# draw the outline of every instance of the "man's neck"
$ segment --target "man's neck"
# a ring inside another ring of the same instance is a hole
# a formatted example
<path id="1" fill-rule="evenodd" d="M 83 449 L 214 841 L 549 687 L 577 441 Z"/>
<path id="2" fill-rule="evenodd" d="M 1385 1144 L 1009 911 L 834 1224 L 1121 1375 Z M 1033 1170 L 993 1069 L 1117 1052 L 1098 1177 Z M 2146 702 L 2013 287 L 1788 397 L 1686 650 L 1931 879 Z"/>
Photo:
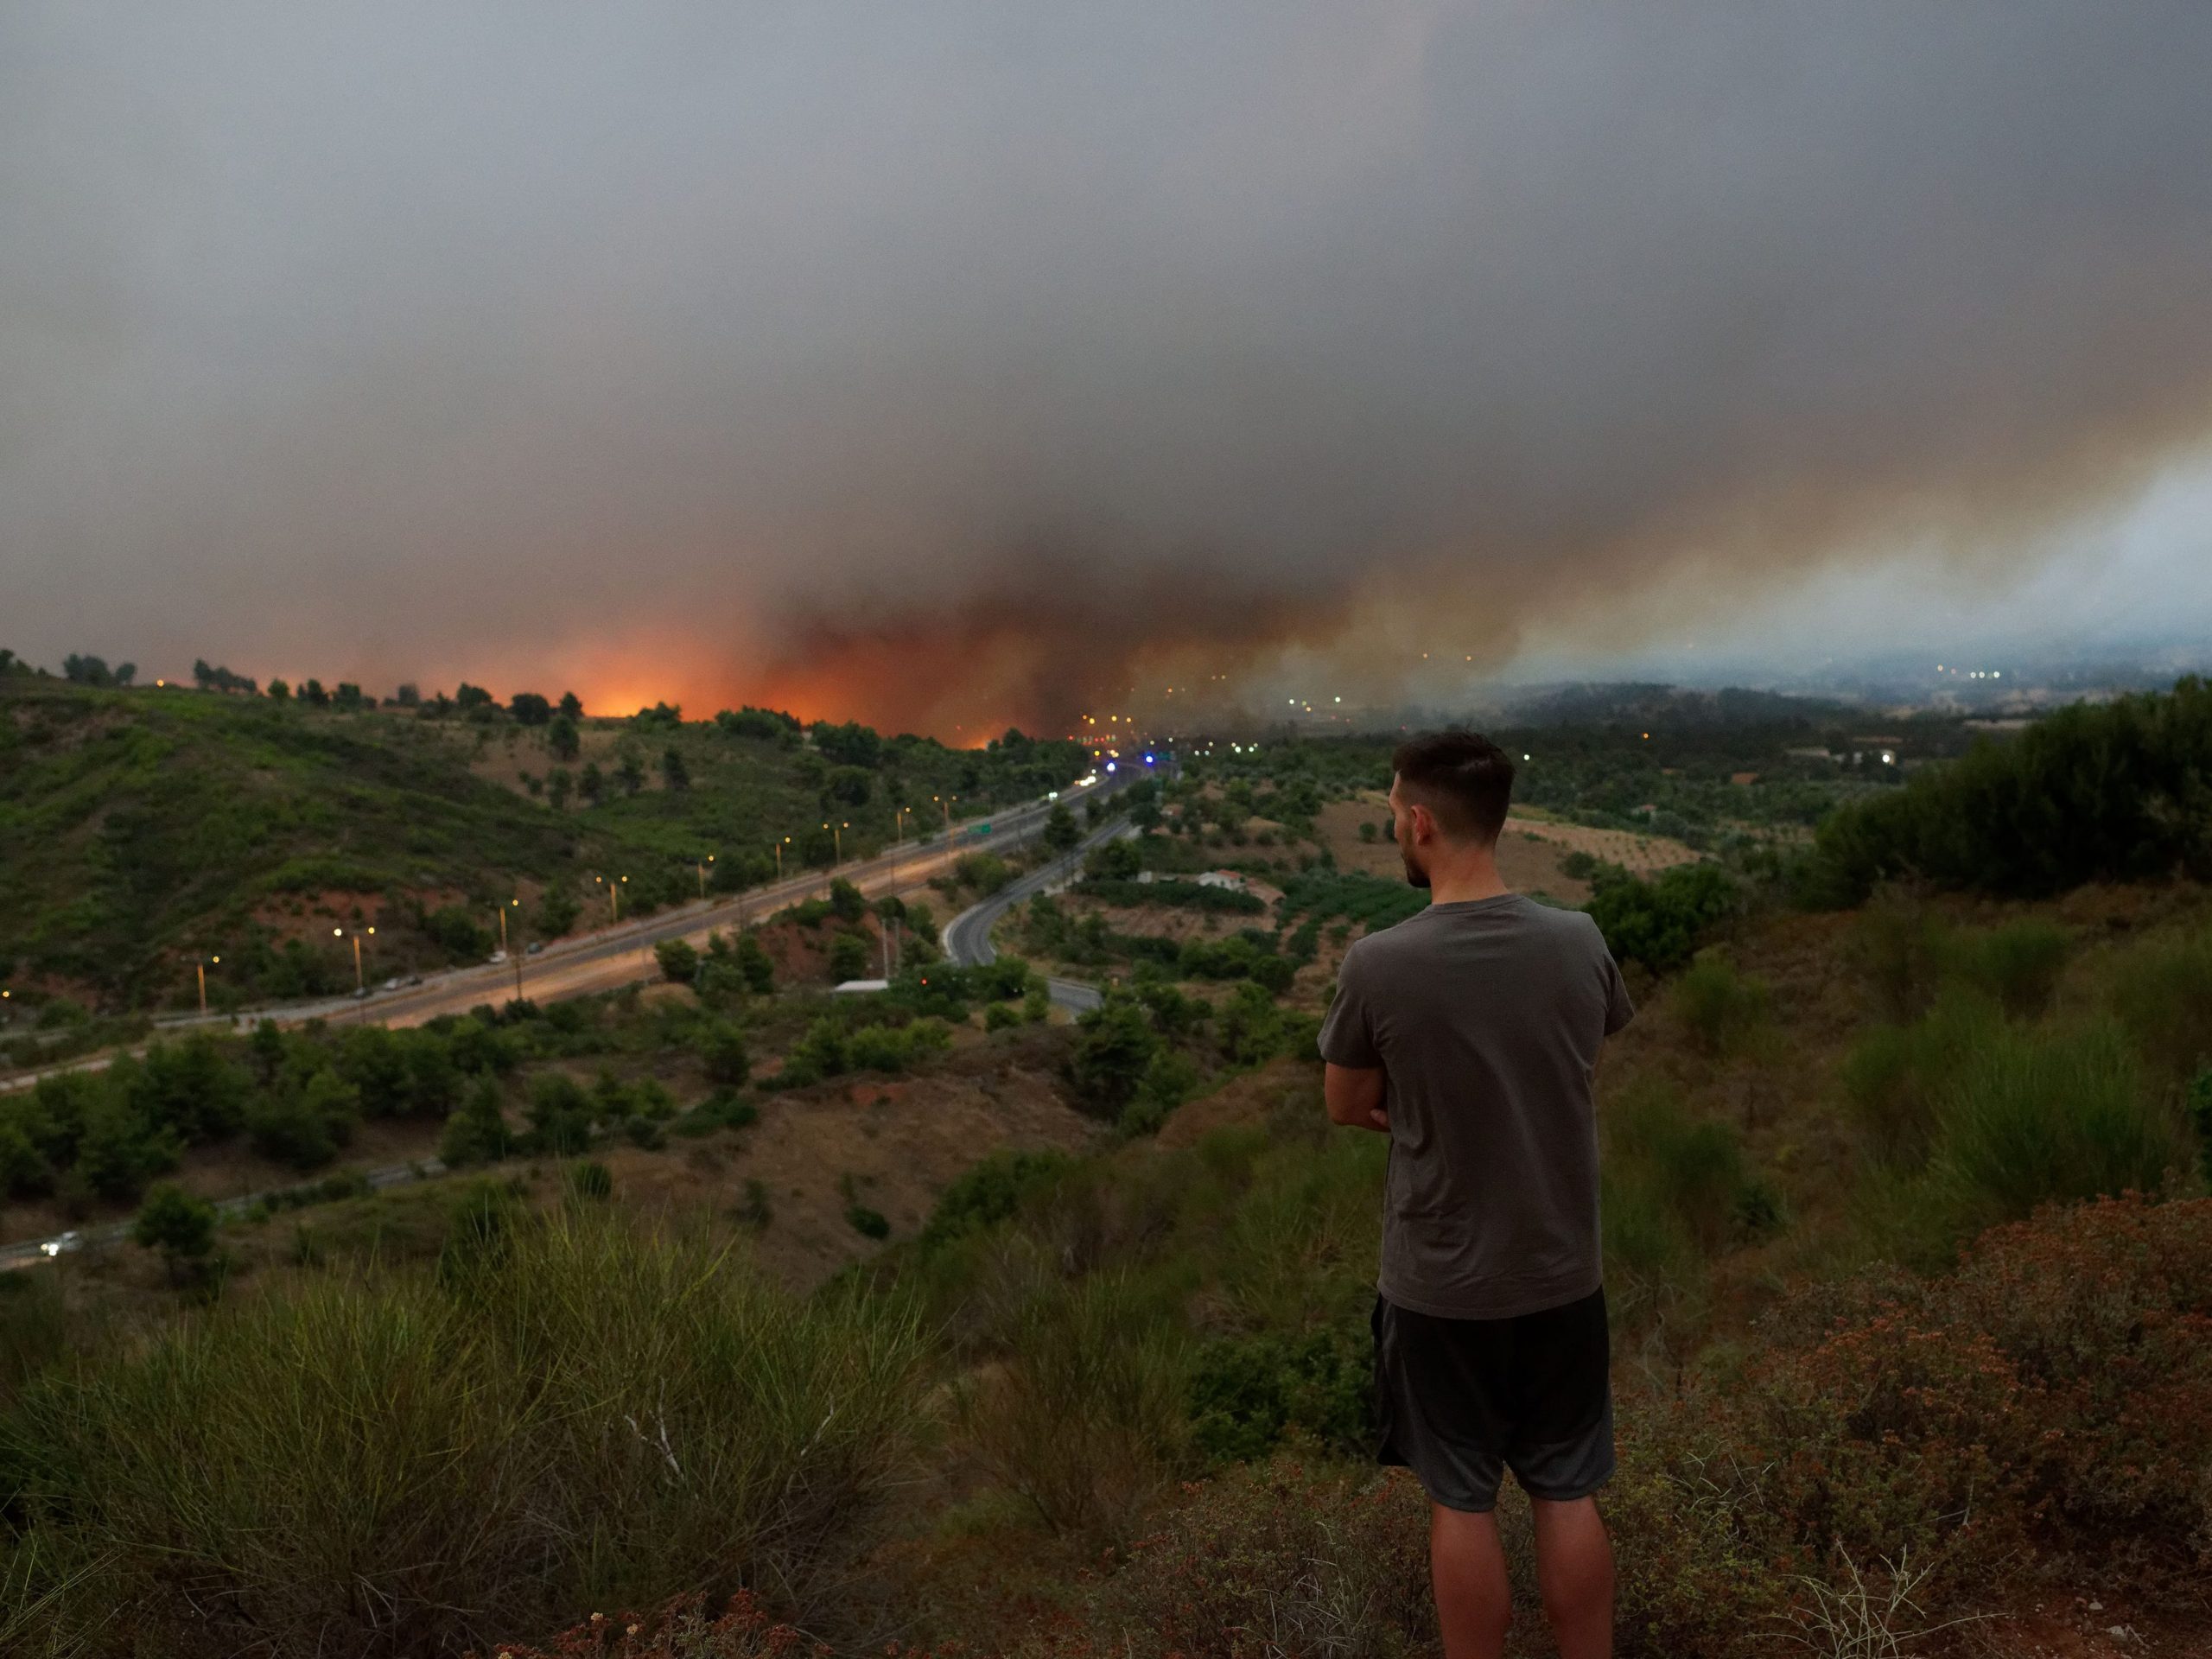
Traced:
<path id="1" fill-rule="evenodd" d="M 1465 902 L 1502 896 L 1512 891 L 1499 876 L 1493 852 L 1488 849 L 1480 849 L 1433 860 L 1429 867 L 1431 902 L 1437 904 Z"/>

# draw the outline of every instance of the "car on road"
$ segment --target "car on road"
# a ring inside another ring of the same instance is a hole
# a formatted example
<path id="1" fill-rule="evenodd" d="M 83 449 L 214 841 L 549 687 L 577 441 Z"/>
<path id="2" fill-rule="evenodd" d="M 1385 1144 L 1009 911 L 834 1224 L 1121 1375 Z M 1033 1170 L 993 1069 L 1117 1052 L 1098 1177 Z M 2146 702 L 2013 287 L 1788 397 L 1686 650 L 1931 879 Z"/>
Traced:
<path id="1" fill-rule="evenodd" d="M 54 1238 L 43 1241 L 39 1247 L 42 1254 L 49 1257 L 56 1257 L 64 1253 L 77 1249 L 82 1243 L 79 1233 L 72 1229 Z"/>
<path id="2" fill-rule="evenodd" d="M 497 964 L 503 963 L 508 960 L 508 953 L 504 950 L 496 950 L 486 959 L 489 964 Z"/>
<path id="3" fill-rule="evenodd" d="M 418 974 L 409 976 L 405 982 L 408 987 L 420 987 L 424 982 L 423 976 Z"/>
<path id="4" fill-rule="evenodd" d="M 543 942 L 539 941 L 531 941 L 526 948 L 526 955 L 534 956 L 542 952 L 544 948 Z"/>
<path id="5" fill-rule="evenodd" d="M 382 988 L 387 992 L 396 991 L 400 988 L 402 982 L 397 976 L 392 976 L 384 982 Z"/>

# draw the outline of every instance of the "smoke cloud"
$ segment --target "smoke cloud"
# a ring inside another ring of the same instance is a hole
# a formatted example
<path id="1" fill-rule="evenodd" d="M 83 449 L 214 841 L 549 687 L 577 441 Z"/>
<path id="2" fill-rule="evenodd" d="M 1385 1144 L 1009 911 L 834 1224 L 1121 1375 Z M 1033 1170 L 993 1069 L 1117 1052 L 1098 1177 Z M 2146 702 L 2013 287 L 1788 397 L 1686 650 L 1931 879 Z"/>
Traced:
<path id="1" fill-rule="evenodd" d="M 1913 537 L 2004 581 L 2055 517 L 2135 488 L 2212 429 L 2212 9 L 2182 3 L 1367 4 L 467 5 L 129 7 L 60 0 L 0 14 L 0 644 L 293 675 L 582 690 L 592 702 L 766 700 L 951 736 L 1249 687 L 1287 651 L 1334 662 L 1344 690 L 1385 693 L 1508 658 L 1533 628 L 1632 638 L 1639 594 L 1694 575 L 1723 603 L 1761 600 L 1860 548 Z"/>

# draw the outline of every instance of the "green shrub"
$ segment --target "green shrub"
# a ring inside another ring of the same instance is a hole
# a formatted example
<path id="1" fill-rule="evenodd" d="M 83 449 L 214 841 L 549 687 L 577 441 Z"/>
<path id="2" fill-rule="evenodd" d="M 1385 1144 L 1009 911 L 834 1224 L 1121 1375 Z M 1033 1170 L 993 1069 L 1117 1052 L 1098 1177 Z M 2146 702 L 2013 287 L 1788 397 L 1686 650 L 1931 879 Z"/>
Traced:
<path id="1" fill-rule="evenodd" d="M 501 1106 L 498 1083 L 488 1075 L 482 1075 L 468 1087 L 461 1105 L 448 1119 L 440 1141 L 439 1158 L 449 1168 L 496 1161 L 511 1153 L 515 1140 L 506 1123 Z"/>
<path id="2" fill-rule="evenodd" d="M 1116 1118 L 1136 1094 L 1159 1044 L 1141 1006 L 1117 994 L 1078 1019 L 1078 1034 L 1071 1063 L 1071 1071 L 1078 1096 L 1087 1109 L 1105 1118 Z"/>
<path id="3" fill-rule="evenodd" d="M 766 995 L 773 989 L 775 966 L 755 935 L 748 931 L 741 935 L 735 945 L 736 962 L 749 989 L 756 995 Z"/>
<path id="4" fill-rule="evenodd" d="M 709 1082 L 722 1088 L 742 1088 L 750 1077 L 750 1055 L 741 1031 L 727 1022 L 718 1022 L 706 1028 L 697 1041 L 702 1069 Z"/>
<path id="5" fill-rule="evenodd" d="M 1692 1117 L 1677 1095 L 1663 1087 L 1648 1087 L 1627 1092 L 1612 1109 L 1606 1167 L 1619 1197 L 1640 1188 L 1643 1198 L 1673 1219 L 1700 1252 L 1709 1255 L 1771 1223 L 1775 1211 L 1772 1193 L 1751 1174 L 1745 1161 L 1738 1133 L 1729 1122 Z"/>
<path id="6" fill-rule="evenodd" d="M 1929 1176 L 1948 1199 L 1960 1234 L 1997 1221 L 2023 1218 L 2042 1202 L 2159 1190 L 2168 1172 L 2190 1161 L 2177 1113 L 2145 1085 L 2130 1046 L 2116 1026 L 2102 1022 L 2075 1030 L 2000 1032 L 1968 1057 L 1942 1099 Z"/>
<path id="7" fill-rule="evenodd" d="M 2212 1061 L 2212 927 L 2189 932 L 2164 932 L 2139 941 L 2120 953 L 2109 974 L 2109 1005 L 2157 1077 L 2178 1083 Z"/>
<path id="8" fill-rule="evenodd" d="M 236 1134 L 243 1123 L 251 1082 L 245 1071 L 232 1061 L 226 1044 L 204 1033 L 179 1044 L 153 1043 L 139 1063 L 118 1069 L 117 1078 L 135 1113 L 156 1132 L 167 1130 L 185 1145 L 201 1145 L 219 1141 Z"/>
<path id="9" fill-rule="evenodd" d="M 594 1122 L 603 1116 L 626 1116 L 623 1102 L 616 1102 L 609 1112 L 607 1103 L 595 1100 L 572 1077 L 559 1072 L 546 1072 L 531 1079 L 524 1115 L 531 1126 L 531 1144 L 533 1150 L 561 1156 L 577 1154 L 589 1145 Z"/>
<path id="10" fill-rule="evenodd" d="M 1289 1436 L 1338 1454 L 1354 1457 L 1363 1452 L 1371 1429 L 1371 1358 L 1367 1332 L 1336 1328 L 1295 1335 L 1271 1332 L 1248 1337 L 1218 1338 L 1198 1348 L 1192 1362 L 1188 1401 L 1192 1438 L 1198 1451 L 1211 1464 L 1254 1461 L 1269 1455 Z"/>
<path id="11" fill-rule="evenodd" d="M 681 938 L 659 941 L 654 947 L 654 955 L 664 981 L 689 986 L 696 978 L 699 959 L 696 949 Z"/>
<path id="12" fill-rule="evenodd" d="M 1639 962 L 1656 974 L 1666 972 L 1688 959 L 1715 928 L 1739 908 L 1744 896 L 1736 880 L 1719 864 L 1701 862 L 1672 867 L 1646 880 L 1626 877 L 1599 881 L 1585 907 L 1600 928 L 1611 953 L 1618 963 Z"/>
<path id="13" fill-rule="evenodd" d="M 1074 1161 L 1063 1153 L 999 1150 L 990 1153 L 956 1178 L 939 1196 L 919 1236 L 925 1248 L 938 1248 L 989 1229 L 1015 1217 L 1033 1194 L 1051 1185 L 1071 1168 Z"/>
<path id="14" fill-rule="evenodd" d="M 478 1650 L 498 1630 L 547 1630 L 588 1608 L 655 1604 L 682 1590 L 771 1583 L 804 1625 L 833 1631 L 849 1603 L 850 1562 L 871 1544 L 906 1461 L 920 1402 L 918 1332 L 901 1314 L 846 1297 L 795 1300 L 707 1246 L 641 1231 L 598 1207 L 505 1230 L 505 1246 L 442 1287 L 426 1276 L 325 1276 L 236 1300 L 137 1349 L 109 1351 L 65 1385 L 35 1384 L 0 1422 L 0 1459 L 23 1472 L 15 1524 L 53 1551 L 30 1590 L 57 1592 L 50 1633 L 59 1642 L 126 1633 L 139 1649 L 189 1659 L 253 1651 L 355 1654 Z"/>
<path id="15" fill-rule="evenodd" d="M 114 1087 L 87 1077 L 82 1092 L 55 1090 L 55 1097 L 71 1100 L 81 1109 L 76 1125 L 73 1176 L 76 1183 L 101 1198 L 117 1201 L 136 1198 L 149 1177 L 175 1167 L 181 1150 L 173 1134 L 152 1130 Z M 38 1089 L 41 1098 L 48 1096 L 45 1082 Z"/>
<path id="16" fill-rule="evenodd" d="M 1878 1010 L 1890 1020 L 1902 1024 L 1921 1016 L 1936 999 L 1949 951 L 1949 931 L 1944 924 L 1924 906 L 1892 894 L 1866 906 L 1854 919 L 1847 950 L 1872 993 Z"/>
<path id="17" fill-rule="evenodd" d="M 187 1193 L 173 1183 L 162 1183 L 150 1190 L 133 1224 L 132 1238 L 140 1247 L 158 1251 L 172 1280 L 177 1278 L 181 1267 L 197 1269 L 212 1253 L 218 1217 L 213 1204 Z"/>
<path id="18" fill-rule="evenodd" d="M 971 853 L 960 857 L 954 865 L 954 879 L 958 884 L 972 890 L 983 898 L 1001 891 L 1013 879 L 1013 872 L 1004 861 L 993 853 Z"/>
<path id="19" fill-rule="evenodd" d="M 2053 921 L 2029 917 L 1980 932 L 1961 933 L 1953 941 L 1951 957 L 1955 971 L 2018 1019 L 2041 1015 L 2050 1005 L 2072 944 L 2069 931 Z"/>
<path id="20" fill-rule="evenodd" d="M 846 1221 L 855 1231 L 870 1239 L 879 1241 L 887 1238 L 891 1230 L 890 1222 L 880 1212 L 855 1201 L 848 1205 L 845 1213 Z"/>
<path id="21" fill-rule="evenodd" d="M 1941 1099 L 1971 1056 L 1998 1039 L 2000 1023 L 1994 1006 L 1975 995 L 1955 992 L 1944 997 L 1924 1018 L 1907 1026 L 1878 1026 L 1869 1030 L 1847 1053 L 1841 1070 L 1842 1087 L 1864 1149 L 1879 1164 L 1913 1171 L 1923 1166 L 1934 1138 Z"/>
<path id="22" fill-rule="evenodd" d="M 588 1201 L 603 1201 L 612 1197 L 613 1186 L 611 1173 L 604 1164 L 592 1160 L 572 1166 L 567 1172 L 566 1183 L 569 1192 L 575 1198 Z"/>
<path id="23" fill-rule="evenodd" d="M 677 1133 L 688 1135 L 705 1135 L 719 1129 L 741 1129 L 750 1127 L 759 1120 L 759 1108 L 732 1089 L 725 1087 L 716 1089 L 671 1126 Z"/>
<path id="24" fill-rule="evenodd" d="M 785 1070 L 787 1074 L 798 1066 L 810 1078 L 838 1076 L 849 1067 L 849 1053 L 847 1032 L 841 1019 L 825 1015 L 813 1021 L 787 1057 Z"/>
<path id="25" fill-rule="evenodd" d="M 1701 1052 L 1714 1057 L 1744 1052 L 1770 1025 L 1769 989 L 1762 980 L 1739 973 L 1725 957 L 1709 950 L 1701 954 L 1672 986 L 1671 1000 Z"/>
<path id="26" fill-rule="evenodd" d="M 834 981 L 842 982 L 868 977 L 871 965 L 868 940 L 858 933 L 841 932 L 832 939 L 829 958 L 830 973 Z"/>
<path id="27" fill-rule="evenodd" d="M 248 1109 L 245 1127 L 257 1151 L 298 1169 L 313 1169 L 330 1161 L 350 1138 L 358 1119 L 359 1092 L 332 1071 L 316 1071 L 299 1084 L 281 1087 L 255 1101 Z"/>

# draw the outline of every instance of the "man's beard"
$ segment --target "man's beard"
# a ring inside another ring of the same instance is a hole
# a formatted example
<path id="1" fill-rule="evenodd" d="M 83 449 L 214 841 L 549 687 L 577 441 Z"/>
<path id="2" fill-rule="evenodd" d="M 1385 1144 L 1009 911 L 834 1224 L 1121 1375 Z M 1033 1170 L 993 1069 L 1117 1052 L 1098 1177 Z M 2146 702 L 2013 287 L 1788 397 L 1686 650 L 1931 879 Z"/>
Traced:
<path id="1" fill-rule="evenodd" d="M 1431 887 L 1431 879 L 1427 872 L 1416 866 L 1410 854 L 1402 847 L 1402 860 L 1404 866 L 1406 880 L 1410 886 L 1418 889 L 1426 889 Z"/>

